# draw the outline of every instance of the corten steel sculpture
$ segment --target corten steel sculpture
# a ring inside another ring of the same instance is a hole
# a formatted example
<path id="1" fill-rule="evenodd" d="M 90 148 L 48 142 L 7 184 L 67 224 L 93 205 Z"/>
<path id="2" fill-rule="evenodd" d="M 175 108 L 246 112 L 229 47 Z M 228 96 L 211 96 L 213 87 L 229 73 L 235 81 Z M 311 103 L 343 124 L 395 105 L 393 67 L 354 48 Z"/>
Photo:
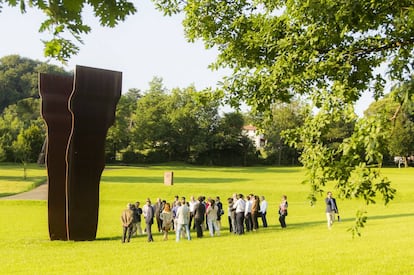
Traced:
<path id="1" fill-rule="evenodd" d="M 122 73 L 113 71 L 77 66 L 74 77 L 63 77 L 45 74 L 40 74 L 39 81 L 40 92 L 42 99 L 42 115 L 47 124 L 48 136 L 46 159 L 49 186 L 48 201 L 49 234 L 51 240 L 95 240 L 98 220 L 100 178 L 104 167 L 104 150 L 107 131 L 114 121 L 116 105 L 121 94 Z"/>

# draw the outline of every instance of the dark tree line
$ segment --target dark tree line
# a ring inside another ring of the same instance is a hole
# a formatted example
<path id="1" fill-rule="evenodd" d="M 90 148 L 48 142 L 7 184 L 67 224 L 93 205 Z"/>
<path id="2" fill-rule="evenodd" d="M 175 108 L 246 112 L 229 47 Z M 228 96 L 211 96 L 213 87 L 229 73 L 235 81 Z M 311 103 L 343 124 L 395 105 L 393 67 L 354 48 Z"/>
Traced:
<path id="1" fill-rule="evenodd" d="M 243 126 L 248 122 L 260 124 L 258 119 L 252 121 L 247 115 L 240 112 L 221 113 L 222 102 L 213 96 L 210 90 L 197 91 L 193 86 L 169 90 L 164 86 L 161 78 L 155 76 L 146 91 L 132 89 L 122 95 L 117 107 L 115 124 L 109 129 L 106 145 L 107 162 L 138 163 L 156 163 L 168 161 L 180 161 L 203 165 L 251 165 L 260 163 L 273 164 L 297 164 L 297 152 L 288 158 L 287 163 L 267 157 L 266 150 L 275 150 L 270 140 L 268 146 L 259 150 L 243 132 Z M 40 101 L 38 91 L 38 72 L 71 75 L 61 68 L 18 56 L 14 55 L 0 58 L 0 161 L 11 161 L 36 162 L 44 142 L 46 133 L 45 125 L 40 115 Z"/>
<path id="2" fill-rule="evenodd" d="M 286 137 L 292 134 L 294 129 L 302 125 L 306 119 L 314 115 L 307 104 L 296 98 L 289 103 L 274 103 L 270 109 L 271 115 L 235 112 L 221 113 L 222 101 L 216 98 L 210 90 L 197 91 L 193 86 L 169 90 L 163 85 L 162 78 L 154 77 L 146 91 L 131 89 L 121 97 L 117 107 L 115 123 L 108 132 L 106 147 L 107 162 L 138 163 L 158 163 L 168 161 L 179 161 L 203 165 L 251 165 L 255 164 L 280 165 L 298 165 L 302 155 L 300 150 L 287 145 Z M 12 161 L 33 162 L 37 160 L 45 139 L 45 125 L 40 115 L 40 103 L 37 80 L 39 72 L 71 75 L 61 68 L 15 55 L 0 58 L 0 161 Z M 390 164 L 394 156 L 410 156 L 414 149 L 413 110 L 411 92 L 413 86 L 411 81 L 398 86 L 389 96 L 372 104 L 364 115 L 382 121 L 388 135 L 383 141 L 381 151 Z M 357 119 L 350 121 L 324 121 L 331 124 L 321 134 L 321 141 L 332 150 L 336 150 L 344 140 L 350 137 Z M 243 133 L 243 125 L 254 124 L 264 136 L 266 141 L 260 149 Z"/>

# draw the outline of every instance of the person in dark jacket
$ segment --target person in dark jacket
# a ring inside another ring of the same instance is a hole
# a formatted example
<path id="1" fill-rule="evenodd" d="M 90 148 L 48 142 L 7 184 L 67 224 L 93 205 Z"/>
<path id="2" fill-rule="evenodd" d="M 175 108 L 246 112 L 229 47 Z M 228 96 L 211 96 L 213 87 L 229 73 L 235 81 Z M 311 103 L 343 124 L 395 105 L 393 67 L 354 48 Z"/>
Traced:
<path id="1" fill-rule="evenodd" d="M 143 214 L 145 219 L 147 236 L 148 236 L 148 242 L 153 242 L 153 238 L 152 234 L 151 227 L 153 223 L 154 215 L 154 209 L 149 198 L 146 200 L 146 204 L 143 208 Z"/>
<path id="2" fill-rule="evenodd" d="M 132 235 L 142 235 L 141 221 L 142 209 L 141 207 L 140 209 L 140 202 L 136 201 L 135 206 L 133 208 L 133 230 Z"/>
<path id="3" fill-rule="evenodd" d="M 203 236 L 203 231 L 202 227 L 204 220 L 204 219 L 206 212 L 206 208 L 203 202 L 203 198 L 201 195 L 198 199 L 199 203 L 196 206 L 194 212 L 194 216 L 195 228 L 197 232 L 197 236 L 198 238 L 202 238 Z"/>
<path id="4" fill-rule="evenodd" d="M 157 224 L 158 232 L 161 232 L 162 230 L 162 221 L 160 217 L 160 215 L 163 210 L 163 206 L 162 202 L 160 198 L 157 198 L 157 200 L 153 207 L 154 207 L 155 217 Z"/>
<path id="5" fill-rule="evenodd" d="M 326 213 L 328 229 L 332 229 L 331 228 L 335 219 L 335 214 L 337 214 L 339 213 L 335 198 L 332 197 L 332 192 L 328 191 L 327 193 L 327 197 L 325 198 L 326 208 Z"/>

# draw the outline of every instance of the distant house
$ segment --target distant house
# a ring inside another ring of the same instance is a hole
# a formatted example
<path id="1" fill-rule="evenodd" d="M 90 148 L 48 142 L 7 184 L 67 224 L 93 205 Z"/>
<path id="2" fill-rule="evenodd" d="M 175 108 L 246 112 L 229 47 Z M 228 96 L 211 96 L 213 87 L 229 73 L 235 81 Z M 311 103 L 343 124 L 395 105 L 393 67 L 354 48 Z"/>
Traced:
<path id="1" fill-rule="evenodd" d="M 247 126 L 243 126 L 243 128 L 242 133 L 248 137 L 253 143 L 257 149 L 260 149 L 264 147 L 266 143 L 266 141 L 263 134 L 262 134 L 257 131 L 257 127 L 256 127 L 252 125 L 245 125 Z"/>

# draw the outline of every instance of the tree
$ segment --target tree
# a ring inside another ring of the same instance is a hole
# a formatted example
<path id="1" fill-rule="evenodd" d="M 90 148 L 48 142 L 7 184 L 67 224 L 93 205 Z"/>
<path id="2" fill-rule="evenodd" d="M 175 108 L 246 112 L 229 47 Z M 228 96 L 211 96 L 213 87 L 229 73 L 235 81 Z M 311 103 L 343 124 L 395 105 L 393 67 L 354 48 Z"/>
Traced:
<path id="1" fill-rule="evenodd" d="M 309 111 L 305 103 L 303 103 L 299 100 L 293 100 L 289 103 L 282 103 L 274 104 L 271 108 L 271 114 L 268 116 L 260 114 L 253 115 L 253 124 L 260 127 L 266 138 L 266 144 L 264 148 L 266 155 L 266 163 L 271 164 L 283 165 L 290 164 L 297 164 L 297 161 L 299 152 L 294 148 L 288 146 L 283 134 L 284 130 L 293 129 L 303 124 L 304 118 L 305 116 L 309 115 Z"/>
<path id="2" fill-rule="evenodd" d="M 169 121 L 167 116 L 168 104 L 168 96 L 166 93 L 166 89 L 162 82 L 162 78 L 154 77 L 149 86 L 149 90 L 139 99 L 135 108 L 132 118 L 132 133 L 133 139 L 131 144 L 132 150 L 136 149 L 141 150 L 147 149 L 157 151 L 167 152 L 170 145 L 171 122 Z"/>
<path id="3" fill-rule="evenodd" d="M 141 91 L 137 89 L 131 89 L 125 94 L 121 95 L 120 99 L 117 105 L 115 118 L 115 122 L 109 130 L 106 139 L 106 157 L 107 161 L 114 161 L 119 151 L 127 148 L 132 139 L 132 133 L 131 133 L 133 124 L 132 117 L 133 113 L 136 109 L 137 103 L 141 96 Z"/>
<path id="4" fill-rule="evenodd" d="M 206 150 L 212 127 L 217 123 L 215 123 L 218 119 L 218 102 L 208 98 L 208 91 L 196 91 L 195 86 L 190 86 L 184 89 L 173 89 L 169 97 L 168 112 L 168 118 L 171 123 L 171 134 L 172 138 L 171 149 L 175 159 L 192 162 L 196 161 L 200 153 Z"/>
<path id="5" fill-rule="evenodd" d="M 14 158 L 14 154 L 12 146 L 13 141 L 17 139 L 18 134 L 20 133 L 21 129 L 24 129 L 24 121 L 22 121 L 16 111 L 16 105 L 12 105 L 5 109 L 0 118 L 0 147 L 2 148 L 4 160 L 8 161 L 12 161 Z"/>
<path id="6" fill-rule="evenodd" d="M 373 203 L 379 192 L 386 204 L 393 198 L 395 190 L 391 188 L 387 179 L 382 177 L 378 169 L 382 163 L 382 155 L 378 152 L 383 138 L 379 122 L 363 119 L 355 124 L 353 135 L 342 142 L 338 149 L 330 148 L 323 142 L 321 134 L 340 121 L 351 123 L 357 120 L 352 107 L 363 91 L 372 91 L 377 99 L 383 95 L 385 79 L 378 68 L 384 64 L 392 81 L 401 81 L 411 74 L 414 58 L 413 52 L 414 6 L 411 0 L 338 1 L 334 0 L 321 1 L 267 0 L 252 1 L 248 0 L 232 1 L 209 0 L 203 1 L 155 0 L 156 6 L 166 14 L 184 13 L 185 17 L 183 23 L 187 37 L 191 42 L 201 38 L 207 48 L 216 47 L 219 51 L 218 59 L 212 68 L 227 67 L 233 70 L 232 75 L 224 79 L 222 88 L 228 95 L 228 100 L 236 105 L 244 101 L 255 111 L 270 112 L 272 105 L 279 101 L 287 102 L 293 97 L 299 95 L 308 96 L 318 113 L 306 120 L 304 126 L 291 133 L 291 144 L 300 147 L 303 153 L 301 160 L 308 169 L 313 194 L 323 192 L 326 182 L 333 182 L 342 197 L 356 197 L 363 196 L 367 203 Z M 348 193 L 348 187 L 359 182 L 365 182 L 353 193 Z M 363 179 L 354 181 L 350 176 L 355 173 L 361 175 Z M 355 159 L 350 154 L 360 153 Z"/>
<path id="7" fill-rule="evenodd" d="M 17 138 L 12 145 L 16 158 L 23 163 L 24 175 L 24 179 L 26 179 L 27 175 L 26 171 L 27 163 L 32 162 L 36 160 L 41 150 L 44 138 L 44 134 L 40 128 L 36 125 L 32 125 L 24 130 L 20 132 Z"/>
<path id="8" fill-rule="evenodd" d="M 412 90 L 413 88 L 413 79 L 410 80 L 394 88 L 391 93 L 380 100 L 371 104 L 368 109 L 364 113 L 366 117 L 374 117 L 384 122 L 386 127 L 387 137 L 386 141 L 387 146 L 384 150 L 384 154 L 392 158 L 396 156 L 401 156 L 407 168 L 408 165 L 406 156 L 411 156 L 414 152 L 414 141 L 412 137 L 414 136 L 414 110 Z"/>
<path id="9" fill-rule="evenodd" d="M 0 58 L 0 113 L 8 106 L 17 102 L 18 101 L 29 97 L 34 98 L 39 98 L 38 87 L 38 73 L 49 73 L 69 75 L 70 74 L 62 69 L 62 68 L 26 58 L 21 57 L 17 55 L 11 55 Z"/>
<path id="10" fill-rule="evenodd" d="M 214 133 L 211 137 L 210 142 L 210 159 L 213 165 L 245 165 L 251 164 L 251 160 L 256 160 L 256 149 L 251 140 L 241 132 L 245 123 L 243 114 L 236 112 L 232 112 L 230 113 L 226 113 L 220 118 L 218 126 L 214 131 Z"/>
<path id="11" fill-rule="evenodd" d="M 107 27 L 115 27 L 120 21 L 124 21 L 127 16 L 136 12 L 133 3 L 125 0 L 76 0 L 71 1 L 55 0 L 46 1 L 38 0 L 22 0 L 18 1 L 14 0 L 0 0 L 0 12 L 3 3 L 13 7 L 19 6 L 21 12 L 25 13 L 27 8 L 34 8 L 43 12 L 46 18 L 40 26 L 39 31 L 43 32 L 47 31 L 51 33 L 52 39 L 44 41 L 45 48 L 44 50 L 45 56 L 53 57 L 63 62 L 73 55 L 79 52 L 79 46 L 72 41 L 75 40 L 79 43 L 82 43 L 82 35 L 91 32 L 90 26 L 86 25 L 83 20 L 83 14 L 86 6 L 91 6 L 94 15 L 98 18 L 101 25 Z"/>

